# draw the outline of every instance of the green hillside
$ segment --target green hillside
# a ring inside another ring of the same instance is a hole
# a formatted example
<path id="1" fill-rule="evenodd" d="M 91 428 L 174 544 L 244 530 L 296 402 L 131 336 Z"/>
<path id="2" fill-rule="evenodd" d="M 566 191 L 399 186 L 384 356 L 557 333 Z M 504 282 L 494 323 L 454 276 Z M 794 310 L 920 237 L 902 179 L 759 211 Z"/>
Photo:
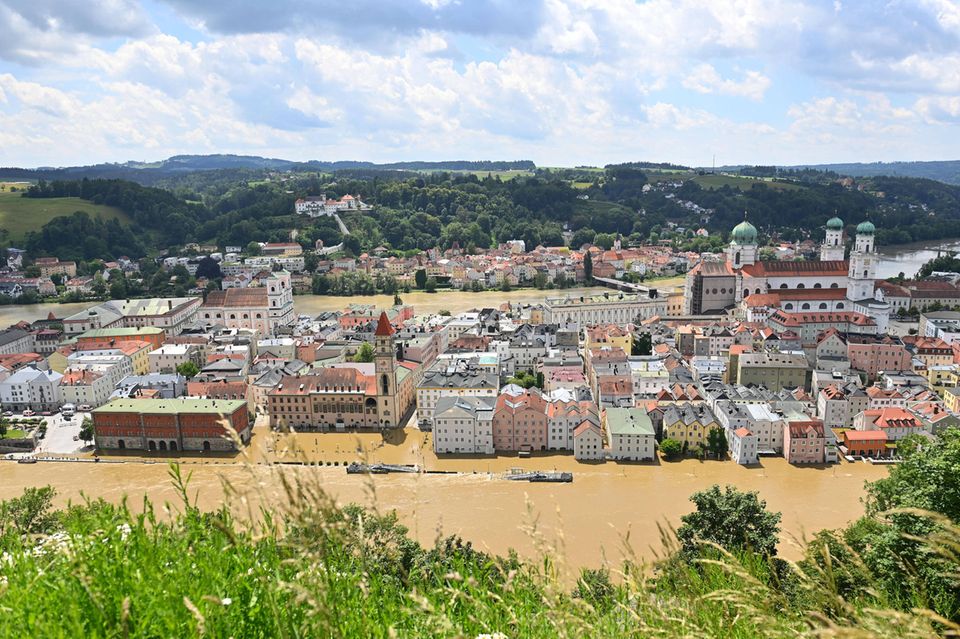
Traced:
<path id="1" fill-rule="evenodd" d="M 27 232 L 37 230 L 52 219 L 59 216 L 67 216 L 77 211 L 84 211 L 92 217 L 106 220 L 116 218 L 123 222 L 129 222 L 129 218 L 118 208 L 95 204 L 77 197 L 49 198 L 23 198 L 19 192 L 10 192 L 6 187 L 0 190 L 0 227 L 9 233 L 8 240 L 13 241 L 21 240 Z"/>

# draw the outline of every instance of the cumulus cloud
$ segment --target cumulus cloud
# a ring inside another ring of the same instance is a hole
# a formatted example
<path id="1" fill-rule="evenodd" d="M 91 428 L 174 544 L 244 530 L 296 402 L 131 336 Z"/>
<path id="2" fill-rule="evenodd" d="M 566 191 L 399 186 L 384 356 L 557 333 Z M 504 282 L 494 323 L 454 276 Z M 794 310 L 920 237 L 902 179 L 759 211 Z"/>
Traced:
<path id="1" fill-rule="evenodd" d="M 746 71 L 740 81 L 723 78 L 711 64 L 704 63 L 695 67 L 682 81 L 684 87 L 701 93 L 740 96 L 749 98 L 753 100 L 761 100 L 770 85 L 770 79 L 757 71 Z"/>

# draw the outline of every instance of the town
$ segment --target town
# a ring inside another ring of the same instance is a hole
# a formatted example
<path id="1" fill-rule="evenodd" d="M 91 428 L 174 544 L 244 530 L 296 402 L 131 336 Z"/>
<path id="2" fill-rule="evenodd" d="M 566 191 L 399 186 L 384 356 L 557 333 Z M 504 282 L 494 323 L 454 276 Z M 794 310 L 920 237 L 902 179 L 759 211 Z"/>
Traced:
<path id="1" fill-rule="evenodd" d="M 0 333 L 0 397 L 5 435 L 0 452 L 27 460 L 43 454 L 108 456 L 125 450 L 164 455 L 234 451 L 249 444 L 255 432 L 308 433 L 420 431 L 437 457 L 569 455 L 581 463 L 648 462 L 694 457 L 754 466 L 770 455 L 801 466 L 863 460 L 876 464 L 897 462 L 899 443 L 908 438 L 935 445 L 938 433 L 960 423 L 960 312 L 950 310 L 960 299 L 956 272 L 896 283 L 876 279 L 875 225 L 863 220 L 848 238 L 843 220 L 831 218 L 820 244 L 779 248 L 812 258 L 761 260 L 757 229 L 746 219 L 732 230 L 727 248 L 719 254 L 681 254 L 659 245 L 624 248 L 618 236 L 605 246 L 526 247 L 518 240 L 472 255 L 456 248 L 403 258 L 365 254 L 327 259 L 323 245 L 310 252 L 296 242 L 239 247 L 187 247 L 199 256 L 158 258 L 163 268 L 197 275 L 197 286 L 182 297 L 107 300 L 66 316 L 19 322 Z M 396 282 L 394 302 L 384 308 L 345 300 L 341 308 L 314 316 L 296 313 L 294 293 L 308 287 L 307 262 L 315 274 L 359 273 Z M 439 279 L 452 288 L 492 287 L 504 290 L 535 281 L 543 293 L 538 302 L 511 302 L 459 312 L 419 313 L 401 297 L 413 288 L 430 290 Z M 30 266 L 40 277 L 25 277 L 21 251 L 8 250 L 6 288 L 52 285 L 52 277 L 77 287 L 74 263 L 39 257 Z M 298 213 L 327 216 L 349 207 L 367 207 L 358 198 L 298 200 Z M 106 266 L 104 277 L 136 274 L 136 264 L 124 259 Z M 214 269 L 221 286 L 208 288 L 200 275 Z M 609 288 L 566 289 L 601 283 Z"/>

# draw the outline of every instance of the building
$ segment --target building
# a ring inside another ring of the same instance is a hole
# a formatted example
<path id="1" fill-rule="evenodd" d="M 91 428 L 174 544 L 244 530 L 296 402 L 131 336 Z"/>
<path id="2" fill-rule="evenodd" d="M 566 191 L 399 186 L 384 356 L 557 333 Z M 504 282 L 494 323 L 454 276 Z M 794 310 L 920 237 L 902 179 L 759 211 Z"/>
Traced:
<path id="1" fill-rule="evenodd" d="M 822 421 L 799 416 L 787 418 L 784 428 L 784 456 L 790 464 L 821 464 L 825 463 L 826 434 Z"/>
<path id="2" fill-rule="evenodd" d="M 547 401 L 535 388 L 515 395 L 505 392 L 501 393 L 497 399 L 493 420 L 494 448 L 498 451 L 537 451 L 546 450 L 548 445 L 548 430 Z"/>
<path id="3" fill-rule="evenodd" d="M 640 408 L 608 408 L 603 411 L 603 419 L 610 444 L 609 453 L 611 459 L 629 461 L 653 461 L 656 449 L 656 443 L 654 427 L 646 411 Z"/>
<path id="4" fill-rule="evenodd" d="M 441 397 L 436 405 L 433 420 L 433 438 L 434 452 L 438 454 L 475 454 L 490 455 L 494 454 L 493 434 L 493 417 L 496 401 L 496 397 L 458 396 L 452 395 Z"/>
<path id="5" fill-rule="evenodd" d="M 290 274 L 285 271 L 278 271 L 263 279 L 263 287 L 233 288 L 210 292 L 200 308 L 199 317 L 225 326 L 229 328 L 255 330 L 264 335 L 274 335 L 279 327 L 290 325 L 294 321 L 293 294 L 290 282 Z"/>
<path id="6" fill-rule="evenodd" d="M 757 229 L 745 219 L 734 228 L 723 261 L 703 260 L 688 271 L 684 294 L 686 315 L 718 313 L 742 303 L 750 307 L 777 306 L 788 312 L 841 312 L 854 311 L 869 316 L 885 333 L 890 313 L 890 304 L 874 296 L 879 259 L 874 246 L 875 227 L 869 220 L 858 224 L 849 260 L 844 260 L 843 223 L 838 217 L 829 219 L 819 261 L 760 261 Z M 767 295 L 776 294 L 776 299 L 764 297 L 760 304 L 751 304 L 748 299 L 752 295 Z M 791 292 L 806 291 L 797 296 Z"/>
<path id="7" fill-rule="evenodd" d="M 479 367 L 463 360 L 439 360 L 424 374 L 416 389 L 417 418 L 422 425 L 429 427 L 432 423 L 433 414 L 439 400 L 444 397 L 455 396 L 474 396 L 496 398 L 499 391 L 499 376 L 496 371 Z"/>
<path id="8" fill-rule="evenodd" d="M 889 457 L 892 449 L 888 447 L 888 434 L 882 430 L 847 430 L 843 431 L 842 438 L 842 443 L 847 455 L 866 458 L 882 458 Z"/>
<path id="9" fill-rule="evenodd" d="M 114 328 L 136 328 L 151 327 L 163 329 L 167 335 L 179 335 L 183 326 L 193 321 L 203 301 L 198 297 L 183 297 L 181 298 L 158 298 L 108 301 L 65 318 L 63 322 L 65 335 L 71 336 L 97 329 Z"/>
<path id="10" fill-rule="evenodd" d="M 806 388 L 808 364 L 806 357 L 801 353 L 762 352 L 758 353 L 741 353 L 738 359 L 737 380 L 739 384 L 750 386 L 763 386 L 770 390 L 777 391 L 783 389 Z"/>
<path id="11" fill-rule="evenodd" d="M 673 439 L 680 442 L 683 446 L 684 452 L 694 452 L 706 448 L 710 431 L 720 427 L 710 408 L 704 404 L 680 403 L 668 405 L 664 410 L 663 419 L 663 437 Z"/>
<path id="12" fill-rule="evenodd" d="M 731 459 L 737 463 L 743 465 L 750 465 L 758 463 L 758 438 L 747 427 L 742 427 L 728 431 L 728 446 L 730 451 Z"/>
<path id="13" fill-rule="evenodd" d="M 116 399 L 92 412 L 96 447 L 103 449 L 132 449 L 152 451 L 237 451 L 237 441 L 228 433 L 231 428 L 243 443 L 249 442 L 251 430 L 246 402 L 238 400 L 179 399 Z"/>
<path id="14" fill-rule="evenodd" d="M 10 328 L 0 332 L 0 355 L 9 355 L 23 353 L 30 353 L 35 351 L 35 335 L 32 333 L 19 328 Z"/>
<path id="15" fill-rule="evenodd" d="M 59 386 L 63 375 L 55 371 L 40 370 L 32 366 L 28 366 L 20 369 L 10 375 L 0 383 L 0 402 L 4 410 L 10 410 L 20 412 L 24 410 L 43 411 L 57 411 L 62 403 Z"/>
<path id="16" fill-rule="evenodd" d="M 879 409 L 872 409 L 864 411 L 855 418 L 854 428 L 859 431 L 878 430 L 885 432 L 889 442 L 894 442 L 910 435 L 923 434 L 925 430 L 923 425 L 918 418 L 903 408 L 897 407 L 888 407 Z"/>
<path id="17" fill-rule="evenodd" d="M 291 375 L 282 377 L 276 387 L 267 393 L 267 407 L 272 428 L 303 430 L 385 429 L 402 427 L 406 418 L 414 406 L 415 391 L 414 380 L 418 365 L 398 361 L 394 337 L 395 331 L 385 313 L 381 313 L 375 333 L 374 363 L 349 363 L 333 364 L 310 375 Z"/>
<path id="18" fill-rule="evenodd" d="M 198 369 L 204 364 L 200 349 L 195 344 L 165 344 L 148 354 L 148 369 L 150 373 L 172 374 L 177 372 L 178 367 L 187 363 L 194 363 Z"/>
<path id="19" fill-rule="evenodd" d="M 149 343 L 152 350 L 161 347 L 165 342 L 166 334 L 163 328 L 150 326 L 134 327 L 133 328 L 117 327 L 90 330 L 76 336 L 76 343 L 80 345 L 91 343 L 101 344 L 105 342 L 116 341 L 140 341 Z"/>
<path id="20" fill-rule="evenodd" d="M 70 403 L 76 406 L 83 405 L 88 405 L 92 407 L 98 407 L 108 402 L 114 390 L 114 386 L 111 382 L 111 378 L 103 372 L 92 370 L 67 370 L 64 374 L 60 384 L 61 401 L 65 404 Z"/>
<path id="21" fill-rule="evenodd" d="M 655 288 L 648 295 L 638 294 L 631 295 L 620 293 L 605 294 L 589 297 L 565 297 L 547 298 L 544 302 L 544 319 L 548 323 L 561 325 L 571 323 L 581 326 L 593 324 L 612 324 L 623 325 L 667 314 L 667 299 L 659 296 Z"/>
<path id="22" fill-rule="evenodd" d="M 591 401 L 579 401 L 575 399 L 561 400 L 551 398 L 547 406 L 548 430 L 548 450 L 574 450 L 574 439 L 575 430 L 585 422 L 600 425 L 600 420 L 596 404 Z"/>
<path id="23" fill-rule="evenodd" d="M 585 421 L 574 430 L 573 439 L 574 443 L 573 447 L 575 459 L 579 461 L 599 461 L 604 459 L 605 455 L 603 433 L 599 425 L 588 421 Z"/>

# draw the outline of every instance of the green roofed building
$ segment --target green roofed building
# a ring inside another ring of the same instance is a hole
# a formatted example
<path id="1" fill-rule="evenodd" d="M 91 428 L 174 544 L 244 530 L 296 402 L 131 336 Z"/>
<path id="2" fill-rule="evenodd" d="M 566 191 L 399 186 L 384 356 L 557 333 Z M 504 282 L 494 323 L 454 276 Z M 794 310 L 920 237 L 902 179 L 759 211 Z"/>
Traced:
<path id="1" fill-rule="evenodd" d="M 654 426 L 647 412 L 641 408 L 606 408 L 603 413 L 603 420 L 607 433 L 610 449 L 609 457 L 615 460 L 634 461 L 653 461 L 655 454 L 656 446 Z"/>
<path id="2" fill-rule="evenodd" d="M 149 451 L 237 451 L 237 442 L 230 430 L 244 443 L 249 442 L 251 428 L 246 400 L 219 400 L 188 398 L 170 399 L 117 399 L 92 411 L 96 446 L 101 449 L 135 449 Z"/>

